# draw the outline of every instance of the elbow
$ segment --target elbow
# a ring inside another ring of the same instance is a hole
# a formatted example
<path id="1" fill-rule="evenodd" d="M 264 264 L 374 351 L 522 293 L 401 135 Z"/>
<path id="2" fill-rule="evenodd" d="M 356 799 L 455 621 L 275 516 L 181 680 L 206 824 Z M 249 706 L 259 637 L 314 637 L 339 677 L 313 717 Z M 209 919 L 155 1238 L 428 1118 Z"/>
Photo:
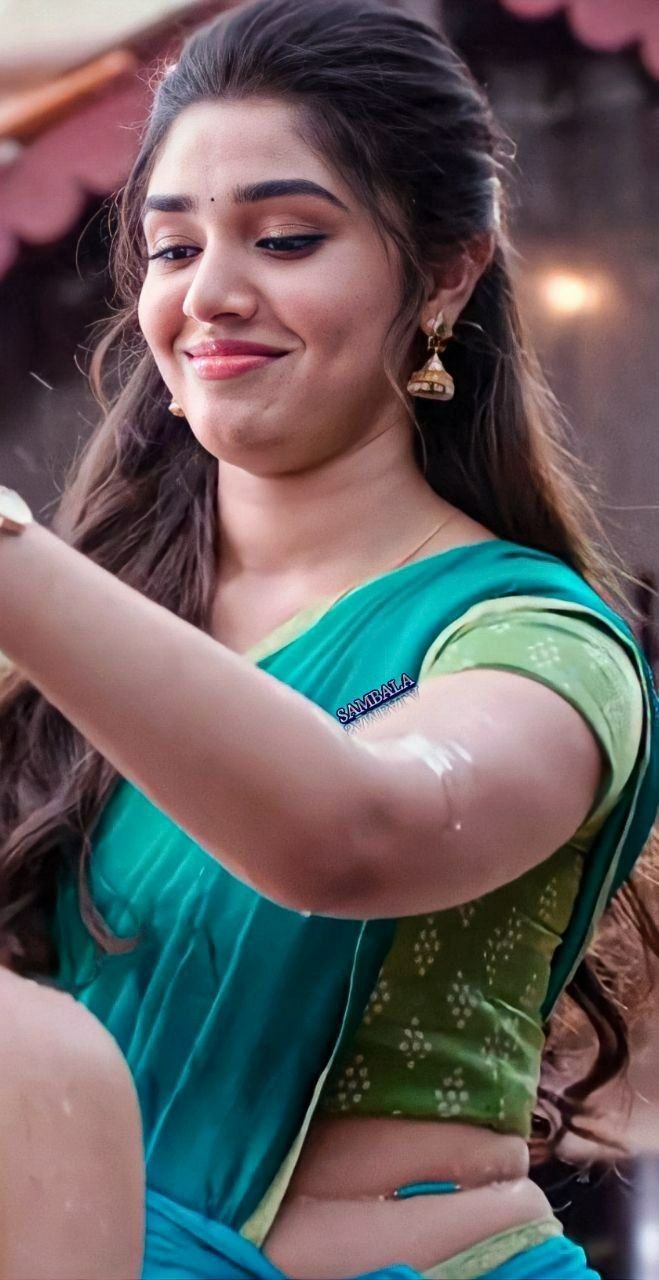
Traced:
<path id="1" fill-rule="evenodd" d="M 326 822 L 312 845 L 312 854 L 305 867 L 305 886 L 303 910 L 332 918 L 365 919 L 378 913 L 372 910 L 380 897 L 381 880 L 387 861 L 387 850 L 396 843 L 395 832 L 396 824 L 390 800 L 378 775 L 374 785 L 365 786 L 353 803 L 344 798 L 334 821 Z"/>
<path id="2" fill-rule="evenodd" d="M 303 843 L 303 855 L 292 864 L 289 857 L 284 874 L 260 888 L 260 892 L 283 907 L 308 916 L 315 915 L 333 918 L 365 919 L 364 904 L 374 897 L 375 882 L 374 861 L 363 846 L 358 849 L 354 841 L 341 830 L 336 832 L 333 838 L 310 838 Z"/>
<path id="3" fill-rule="evenodd" d="M 322 796 L 309 797 L 293 816 L 288 809 L 277 823 L 269 822 L 267 832 L 261 831 L 262 837 L 267 838 L 268 856 L 255 888 L 276 903 L 302 914 L 354 919 L 368 919 L 368 905 L 378 900 L 378 886 L 386 861 L 386 852 L 396 841 L 400 805 L 393 802 L 399 788 L 393 786 L 389 769 L 373 756 L 364 754 L 356 760 L 352 759 L 348 782 L 344 773 L 340 789 L 327 786 Z M 279 832 L 279 839 L 273 842 L 273 828 Z"/>
<path id="4" fill-rule="evenodd" d="M 346 849 L 344 845 L 338 845 L 328 851 L 323 870 L 305 897 L 304 904 L 301 908 L 305 913 L 339 919 L 350 919 L 361 920 L 369 918 L 373 913 L 370 906 L 377 901 L 379 880 L 375 860 L 367 857 L 365 850 Z"/>

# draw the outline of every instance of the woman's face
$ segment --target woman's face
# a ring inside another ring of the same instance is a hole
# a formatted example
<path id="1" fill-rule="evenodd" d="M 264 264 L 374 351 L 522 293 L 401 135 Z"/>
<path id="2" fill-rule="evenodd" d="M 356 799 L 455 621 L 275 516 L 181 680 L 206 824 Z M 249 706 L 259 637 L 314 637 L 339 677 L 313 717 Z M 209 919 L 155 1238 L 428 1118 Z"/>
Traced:
<path id="1" fill-rule="evenodd" d="M 194 205 L 186 211 L 148 211 L 144 219 L 147 254 L 165 254 L 148 262 L 138 308 L 139 323 L 167 388 L 182 407 L 196 439 L 214 456 L 258 473 L 275 474 L 314 466 L 364 442 L 405 414 L 383 373 L 382 345 L 400 298 L 395 254 L 387 252 L 366 213 L 338 176 L 295 135 L 295 110 L 277 100 L 253 99 L 237 103 L 198 103 L 184 111 L 171 128 L 152 172 L 146 196 L 187 197 Z M 195 345 L 213 339 L 235 339 L 275 346 L 286 355 L 224 380 L 202 378 L 186 352 Z M 308 192 L 237 201 L 236 188 L 277 181 L 302 180 L 320 185 L 332 199 Z"/>

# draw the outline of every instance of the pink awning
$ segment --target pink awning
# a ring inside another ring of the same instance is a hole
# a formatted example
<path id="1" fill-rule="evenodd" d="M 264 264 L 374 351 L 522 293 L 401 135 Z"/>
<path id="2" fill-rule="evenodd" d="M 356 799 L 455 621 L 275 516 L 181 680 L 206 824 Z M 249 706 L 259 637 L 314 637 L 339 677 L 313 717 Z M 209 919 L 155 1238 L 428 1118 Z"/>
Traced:
<path id="1" fill-rule="evenodd" d="M 639 44 L 642 59 L 648 71 L 659 78 L 659 0 L 501 0 L 502 5 L 515 15 L 524 18 L 544 18 L 565 11 L 571 29 L 578 38 L 592 48 L 603 51 L 616 51 L 630 44 Z"/>
<path id="2" fill-rule="evenodd" d="M 138 149 L 140 128 L 146 119 L 148 108 L 147 86 L 133 75 L 102 98 L 87 102 L 68 118 L 41 134 L 0 170 L 0 277 L 4 276 L 18 257 L 21 241 L 31 244 L 43 244 L 55 241 L 65 235 L 81 216 L 90 195 L 106 195 L 124 182 Z"/>
<path id="3" fill-rule="evenodd" d="M 79 220 L 90 196 L 105 196 L 123 185 L 135 158 L 151 104 L 151 81 L 154 67 L 172 61 L 187 33 L 238 0 L 137 0 L 130 41 L 105 50 L 93 48 L 93 33 L 88 35 L 89 51 L 98 55 L 81 66 L 72 58 L 72 68 L 64 63 L 58 67 L 59 74 L 36 77 L 29 70 L 29 43 L 26 35 L 26 81 L 24 86 L 17 72 L 10 93 L 2 93 L 2 56 L 0 50 L 0 279 L 19 258 L 21 244 L 46 244 L 62 238 Z M 149 15 L 149 23 L 142 29 L 138 17 Z M 123 5 L 124 20 L 130 6 Z"/>

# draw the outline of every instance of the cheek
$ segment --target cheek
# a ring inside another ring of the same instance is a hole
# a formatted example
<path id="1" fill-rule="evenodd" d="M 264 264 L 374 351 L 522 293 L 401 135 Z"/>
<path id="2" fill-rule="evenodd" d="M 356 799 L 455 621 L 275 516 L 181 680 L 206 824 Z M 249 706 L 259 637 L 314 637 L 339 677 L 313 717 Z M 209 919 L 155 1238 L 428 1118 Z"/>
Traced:
<path id="1" fill-rule="evenodd" d="M 175 358 L 172 353 L 172 345 L 175 339 L 177 330 L 172 322 L 171 313 L 162 303 L 162 298 L 156 298 L 147 285 L 142 289 L 138 302 L 137 316 L 140 329 L 157 368 L 166 386 L 173 389 L 177 374 Z"/>
<path id="2" fill-rule="evenodd" d="M 365 254 L 360 266 L 329 283 L 320 308 L 319 325 L 326 324 L 331 337 L 350 362 L 369 361 L 381 351 L 386 331 L 392 317 L 395 294 L 391 282 L 383 271 L 381 263 L 370 261 Z"/>
<path id="3" fill-rule="evenodd" d="M 155 318 L 155 312 L 150 303 L 148 286 L 143 286 L 138 299 L 137 316 L 140 329 L 148 345 L 153 347 L 153 322 Z"/>
<path id="4" fill-rule="evenodd" d="M 178 329 L 180 310 L 179 303 L 176 307 L 168 301 L 162 290 L 157 290 L 147 281 L 143 286 L 139 297 L 137 313 L 139 325 L 144 336 L 155 357 L 170 350 Z"/>
<path id="5" fill-rule="evenodd" d="M 303 292 L 296 300 L 291 299 L 291 327 L 301 335 L 307 347 L 322 360 L 338 357 L 347 361 L 359 360 L 372 345 L 376 350 L 381 343 L 386 325 L 386 316 L 380 292 L 375 292 L 367 285 L 353 281 L 349 287 L 338 289 L 334 283 L 319 294 L 312 297 Z"/>
<path id="6" fill-rule="evenodd" d="M 387 301 L 395 296 L 388 268 L 376 251 L 360 242 L 342 245 L 318 256 L 302 277 L 288 282 L 282 275 L 272 296 L 281 320 L 300 335 L 308 347 L 315 347 L 319 355 L 338 355 L 352 359 L 372 343 L 376 347 L 380 344 L 389 319 Z"/>

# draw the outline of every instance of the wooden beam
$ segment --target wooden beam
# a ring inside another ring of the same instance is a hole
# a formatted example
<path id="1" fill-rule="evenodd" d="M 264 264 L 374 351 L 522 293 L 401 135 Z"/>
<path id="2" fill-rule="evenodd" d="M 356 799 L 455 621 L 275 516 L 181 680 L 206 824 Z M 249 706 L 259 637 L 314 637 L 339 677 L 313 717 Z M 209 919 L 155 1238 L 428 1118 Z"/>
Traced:
<path id="1" fill-rule="evenodd" d="M 139 58 L 129 49 L 115 49 L 37 88 L 0 100 L 0 140 L 11 139 L 22 142 L 29 141 L 78 109 L 83 102 L 94 95 L 105 91 L 120 77 L 133 73 L 139 65 Z"/>

